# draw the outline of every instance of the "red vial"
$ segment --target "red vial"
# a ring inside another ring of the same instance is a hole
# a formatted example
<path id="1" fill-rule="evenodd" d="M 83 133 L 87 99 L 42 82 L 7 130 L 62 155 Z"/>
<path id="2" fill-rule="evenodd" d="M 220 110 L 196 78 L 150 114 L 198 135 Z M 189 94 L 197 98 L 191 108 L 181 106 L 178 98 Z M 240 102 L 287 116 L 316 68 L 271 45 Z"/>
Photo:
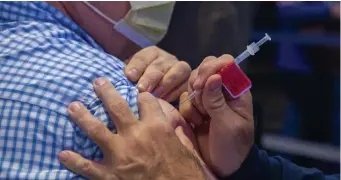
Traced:
<path id="1" fill-rule="evenodd" d="M 222 82 L 224 86 L 233 99 L 238 97 L 247 91 L 251 88 L 252 84 L 250 80 L 245 74 L 237 65 L 236 63 L 232 62 L 223 67 L 218 73 L 219 74 L 220 74 L 222 78 Z"/>

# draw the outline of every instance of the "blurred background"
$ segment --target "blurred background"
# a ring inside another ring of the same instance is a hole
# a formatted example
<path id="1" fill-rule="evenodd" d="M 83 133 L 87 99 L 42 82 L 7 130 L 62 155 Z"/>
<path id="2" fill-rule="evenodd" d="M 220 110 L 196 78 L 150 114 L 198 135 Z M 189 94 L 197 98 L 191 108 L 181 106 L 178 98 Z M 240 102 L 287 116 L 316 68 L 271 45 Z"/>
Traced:
<path id="1" fill-rule="evenodd" d="M 254 103 L 254 113 L 257 121 L 256 130 L 256 143 L 261 147 L 267 150 L 273 155 L 281 155 L 302 166 L 319 168 L 327 173 L 340 173 L 340 19 L 340 2 L 177 2 L 174 11 L 169 32 L 165 38 L 158 46 L 175 55 L 180 59 L 186 61 L 195 69 L 205 57 L 210 55 L 219 56 L 226 53 L 235 56 L 242 52 L 250 42 L 257 41 L 267 33 L 271 36 L 272 41 L 263 46 L 257 54 L 241 64 L 242 69 L 249 76 L 253 83 L 252 91 Z"/>

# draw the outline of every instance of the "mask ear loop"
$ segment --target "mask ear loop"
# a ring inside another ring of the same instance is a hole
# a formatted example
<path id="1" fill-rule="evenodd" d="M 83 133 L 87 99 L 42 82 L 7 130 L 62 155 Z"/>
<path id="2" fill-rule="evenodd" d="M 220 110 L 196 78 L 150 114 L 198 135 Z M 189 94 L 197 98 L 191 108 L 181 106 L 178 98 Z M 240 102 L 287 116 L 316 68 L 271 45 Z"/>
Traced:
<path id="1" fill-rule="evenodd" d="M 113 20 L 108 17 L 97 8 L 89 3 L 90 2 L 84 1 L 82 2 L 86 5 L 99 15 L 103 17 L 105 19 L 111 23 L 115 25 L 117 24 L 117 22 Z"/>

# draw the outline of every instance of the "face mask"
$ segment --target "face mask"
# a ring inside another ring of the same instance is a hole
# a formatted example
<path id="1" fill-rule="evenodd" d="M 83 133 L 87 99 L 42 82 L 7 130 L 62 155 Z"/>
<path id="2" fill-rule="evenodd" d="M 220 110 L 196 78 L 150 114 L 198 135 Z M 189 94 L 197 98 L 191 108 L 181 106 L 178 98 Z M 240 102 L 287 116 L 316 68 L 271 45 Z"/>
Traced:
<path id="1" fill-rule="evenodd" d="M 130 2 L 131 8 L 130 10 L 124 18 L 116 22 L 108 17 L 95 7 L 88 2 L 84 1 L 85 4 L 95 12 L 114 25 L 114 29 L 119 32 L 127 38 L 143 48 L 154 45 L 161 41 L 167 32 L 169 25 L 172 13 L 174 8 L 175 2 L 168 2 L 166 1 L 162 2 L 158 2 L 154 1 L 150 2 L 136 1 Z"/>

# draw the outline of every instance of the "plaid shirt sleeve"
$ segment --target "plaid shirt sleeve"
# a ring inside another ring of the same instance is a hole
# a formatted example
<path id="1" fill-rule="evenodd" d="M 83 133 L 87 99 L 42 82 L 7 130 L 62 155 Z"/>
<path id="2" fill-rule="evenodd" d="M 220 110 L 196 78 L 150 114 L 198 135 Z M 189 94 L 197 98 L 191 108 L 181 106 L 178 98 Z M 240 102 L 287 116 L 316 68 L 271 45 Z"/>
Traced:
<path id="1" fill-rule="evenodd" d="M 124 65 L 120 60 L 104 52 L 87 34 L 68 18 L 58 11 L 44 2 L 0 2 L 0 179 L 79 179 L 83 178 L 65 169 L 59 162 L 57 158 L 61 150 L 70 149 L 90 159 L 97 160 L 102 159 L 102 154 L 98 147 L 72 122 L 67 112 L 67 106 L 74 101 L 80 101 L 102 122 L 114 131 L 110 118 L 104 108 L 102 103 L 97 97 L 92 86 L 92 81 L 98 77 L 105 77 L 109 79 L 117 90 L 128 103 L 134 114 L 138 116 L 137 98 L 138 90 L 126 78 L 123 71 Z"/>

